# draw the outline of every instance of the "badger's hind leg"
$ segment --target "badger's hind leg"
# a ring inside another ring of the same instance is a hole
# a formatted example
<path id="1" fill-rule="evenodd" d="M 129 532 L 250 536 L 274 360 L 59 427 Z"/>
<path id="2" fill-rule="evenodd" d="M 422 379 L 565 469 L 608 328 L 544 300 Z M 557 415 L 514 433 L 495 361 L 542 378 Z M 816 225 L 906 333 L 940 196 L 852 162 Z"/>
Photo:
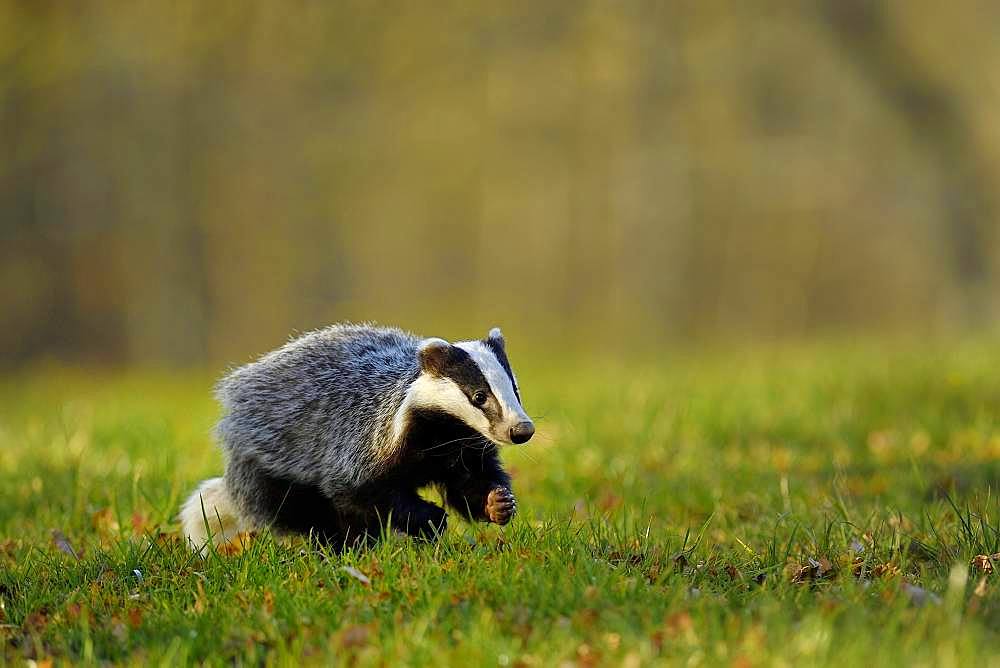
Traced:
<path id="1" fill-rule="evenodd" d="M 196 490 L 183 505 L 180 514 L 183 532 L 190 549 L 202 553 L 210 540 L 217 546 L 232 540 L 241 533 L 251 530 L 254 526 L 240 511 L 230 495 L 223 478 L 213 478 L 202 482 Z"/>
<path id="2" fill-rule="evenodd" d="M 318 486 L 299 482 L 289 478 L 271 474 L 253 460 L 245 457 L 234 457 L 228 463 L 226 473 L 227 484 L 235 501 L 254 525 L 270 527 L 277 532 L 310 535 L 319 542 L 340 548 L 347 541 L 362 538 L 363 528 L 352 526 Z"/>

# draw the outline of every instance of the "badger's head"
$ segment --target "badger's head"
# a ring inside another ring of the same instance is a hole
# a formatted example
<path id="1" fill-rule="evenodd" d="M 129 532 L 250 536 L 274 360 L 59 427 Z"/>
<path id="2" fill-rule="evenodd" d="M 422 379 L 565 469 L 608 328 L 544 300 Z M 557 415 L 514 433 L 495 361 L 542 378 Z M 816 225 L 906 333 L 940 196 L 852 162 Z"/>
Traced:
<path id="1" fill-rule="evenodd" d="M 442 411 L 460 420 L 496 444 L 521 444 L 527 442 L 535 432 L 533 423 L 522 407 L 517 383 L 506 355 L 504 338 L 499 328 L 493 328 L 485 339 L 451 344 L 443 339 L 431 338 L 421 341 L 417 352 L 421 373 L 408 392 L 408 401 L 411 407 Z"/>

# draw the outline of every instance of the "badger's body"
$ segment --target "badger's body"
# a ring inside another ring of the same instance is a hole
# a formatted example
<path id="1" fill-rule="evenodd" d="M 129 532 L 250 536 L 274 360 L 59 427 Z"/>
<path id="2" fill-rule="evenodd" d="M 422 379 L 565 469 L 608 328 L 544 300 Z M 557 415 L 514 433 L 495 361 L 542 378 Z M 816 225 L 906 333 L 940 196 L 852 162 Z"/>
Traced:
<path id="1" fill-rule="evenodd" d="M 422 339 L 399 330 L 361 325 L 336 325 L 303 336 L 228 375 L 218 384 L 217 395 L 225 413 L 216 430 L 227 459 L 225 477 L 205 481 L 184 505 L 181 515 L 184 531 L 194 549 L 201 549 L 211 537 L 219 545 L 239 533 L 261 527 L 304 533 L 335 544 L 376 535 L 387 524 L 413 535 L 432 536 L 445 527 L 445 510 L 420 498 L 418 488 L 437 484 L 447 504 L 468 519 L 507 523 L 515 510 L 515 501 L 495 450 L 498 443 L 525 442 L 534 429 L 523 409 L 499 330 L 493 329 L 485 340 L 450 344 L 440 339 Z"/>

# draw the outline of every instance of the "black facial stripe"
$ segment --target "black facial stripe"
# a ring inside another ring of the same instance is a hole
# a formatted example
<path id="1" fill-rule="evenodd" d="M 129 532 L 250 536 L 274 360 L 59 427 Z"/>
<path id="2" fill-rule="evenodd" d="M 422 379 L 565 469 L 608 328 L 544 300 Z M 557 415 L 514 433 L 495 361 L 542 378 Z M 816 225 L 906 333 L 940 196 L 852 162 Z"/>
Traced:
<path id="1" fill-rule="evenodd" d="M 482 341 L 493 353 L 499 363 L 510 379 L 511 385 L 518 400 L 521 400 L 516 382 L 515 382 L 510 364 L 503 347 L 496 339 L 488 338 Z"/>
<path id="2" fill-rule="evenodd" d="M 479 367 L 466 351 L 456 346 L 452 346 L 448 353 L 448 357 L 443 367 L 441 375 L 454 381 L 466 395 L 471 398 L 472 394 L 479 390 L 486 391 L 491 398 L 492 393 L 489 383 Z M 491 402 L 487 401 L 487 406 Z"/>

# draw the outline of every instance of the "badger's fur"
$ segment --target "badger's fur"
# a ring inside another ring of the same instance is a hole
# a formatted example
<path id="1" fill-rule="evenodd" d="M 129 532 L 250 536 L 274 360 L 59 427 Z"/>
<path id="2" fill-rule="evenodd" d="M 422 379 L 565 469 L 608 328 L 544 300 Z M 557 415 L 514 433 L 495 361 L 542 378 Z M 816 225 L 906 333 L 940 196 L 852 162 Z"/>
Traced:
<path id="1" fill-rule="evenodd" d="M 225 477 L 204 481 L 180 510 L 183 530 L 192 548 L 201 551 L 210 539 L 219 545 L 246 531 L 267 527 L 284 532 L 308 533 L 334 545 L 375 536 L 386 526 L 417 536 L 432 537 L 445 527 L 445 510 L 419 497 L 419 487 L 438 485 L 446 504 L 467 519 L 506 524 L 517 510 L 508 475 L 500 465 L 496 445 L 527 442 L 535 430 L 522 405 L 500 330 L 493 328 L 485 339 L 451 344 L 439 338 L 422 339 L 397 329 L 345 324 L 328 327 L 305 335 L 224 377 L 217 387 L 217 396 L 225 412 L 216 430 L 227 460 Z"/>

